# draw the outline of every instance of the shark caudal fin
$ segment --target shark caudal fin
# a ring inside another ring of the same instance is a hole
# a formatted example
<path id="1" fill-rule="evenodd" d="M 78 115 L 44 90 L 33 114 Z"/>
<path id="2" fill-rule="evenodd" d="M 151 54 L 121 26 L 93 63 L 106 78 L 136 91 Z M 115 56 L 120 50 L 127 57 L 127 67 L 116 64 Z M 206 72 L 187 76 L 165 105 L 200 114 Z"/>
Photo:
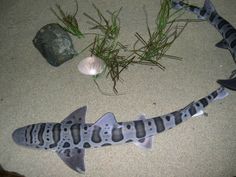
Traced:
<path id="1" fill-rule="evenodd" d="M 217 84 L 218 83 L 222 86 L 231 90 L 236 91 L 236 76 L 235 78 L 224 80 L 217 80 Z"/>

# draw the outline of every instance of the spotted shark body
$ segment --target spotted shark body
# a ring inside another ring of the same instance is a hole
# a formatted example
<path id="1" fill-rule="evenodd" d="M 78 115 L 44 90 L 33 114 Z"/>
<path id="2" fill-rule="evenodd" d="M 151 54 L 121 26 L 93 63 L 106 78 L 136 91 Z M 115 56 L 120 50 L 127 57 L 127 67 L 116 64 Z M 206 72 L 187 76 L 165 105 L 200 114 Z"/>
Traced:
<path id="1" fill-rule="evenodd" d="M 153 136 L 170 129 L 192 117 L 195 117 L 202 114 L 205 107 L 216 100 L 221 99 L 228 95 L 225 89 L 221 87 L 207 96 L 195 102 L 191 103 L 184 108 L 165 115 L 146 119 L 144 115 L 140 116 L 138 120 L 126 122 L 117 122 L 113 113 L 107 113 L 100 118 L 96 123 L 85 123 L 85 117 L 87 108 L 85 107 L 80 108 L 72 113 L 61 122 L 59 123 L 41 123 L 29 125 L 15 130 L 12 135 L 13 139 L 16 144 L 34 148 L 50 150 L 55 151 L 64 162 L 75 171 L 82 173 L 85 171 L 84 158 L 86 148 L 95 148 L 107 146 L 132 142 L 141 147 L 146 148 L 151 148 Z"/>
<path id="2" fill-rule="evenodd" d="M 235 63 L 236 63 L 236 29 L 226 20 L 218 14 L 214 6 L 210 0 L 205 0 L 204 7 L 200 8 L 196 6 L 190 5 L 182 1 L 176 0 L 172 0 L 172 7 L 176 9 L 184 9 L 193 13 L 196 14 L 199 19 L 207 20 L 207 21 L 215 27 L 222 36 L 223 38 L 221 41 L 216 44 L 216 48 L 217 47 L 229 50 L 232 56 Z M 219 84 L 232 90 L 236 90 L 236 75 L 234 74 L 236 71 L 235 69 L 232 73 L 231 78 L 226 80 L 219 80 L 217 81 Z"/>

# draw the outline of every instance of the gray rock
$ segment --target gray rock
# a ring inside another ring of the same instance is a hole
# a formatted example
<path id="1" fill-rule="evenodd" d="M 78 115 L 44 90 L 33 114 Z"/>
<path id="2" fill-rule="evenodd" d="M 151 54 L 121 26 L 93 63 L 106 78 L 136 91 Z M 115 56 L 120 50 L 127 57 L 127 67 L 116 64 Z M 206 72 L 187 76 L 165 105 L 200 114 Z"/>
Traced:
<path id="1" fill-rule="evenodd" d="M 53 24 L 48 24 L 41 28 L 37 33 L 33 41 L 34 46 L 38 49 L 43 56 L 48 62 L 50 64 L 54 66 L 58 66 L 67 61 L 73 58 L 77 53 L 74 49 L 72 41 L 68 33 L 58 24 L 52 23 Z"/>

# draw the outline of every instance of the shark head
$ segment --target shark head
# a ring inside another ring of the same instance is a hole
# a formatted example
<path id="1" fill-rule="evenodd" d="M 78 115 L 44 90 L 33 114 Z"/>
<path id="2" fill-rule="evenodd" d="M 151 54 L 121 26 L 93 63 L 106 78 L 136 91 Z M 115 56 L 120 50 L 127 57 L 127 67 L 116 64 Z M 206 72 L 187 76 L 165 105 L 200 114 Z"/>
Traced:
<path id="1" fill-rule="evenodd" d="M 28 146 L 26 135 L 26 131 L 28 126 L 24 126 L 26 127 L 22 127 L 17 129 L 12 133 L 12 137 L 15 143 L 19 145 L 26 146 Z"/>
<path id="2" fill-rule="evenodd" d="M 44 148 L 45 150 L 45 139 L 43 134 L 47 124 L 45 123 L 41 123 L 37 124 L 33 124 L 16 129 L 12 134 L 12 138 L 15 143 L 19 145 L 34 148 Z M 55 125 L 52 123 L 50 123 L 50 125 Z"/>

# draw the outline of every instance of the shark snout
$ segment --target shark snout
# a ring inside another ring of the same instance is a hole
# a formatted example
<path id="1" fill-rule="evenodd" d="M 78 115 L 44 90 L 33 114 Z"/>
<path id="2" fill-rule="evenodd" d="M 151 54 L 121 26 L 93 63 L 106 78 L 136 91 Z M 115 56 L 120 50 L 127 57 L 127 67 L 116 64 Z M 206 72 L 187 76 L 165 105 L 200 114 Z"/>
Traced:
<path id="1" fill-rule="evenodd" d="M 25 131 L 26 127 L 21 127 L 23 128 L 19 128 L 13 131 L 15 132 L 12 133 L 12 137 L 15 143 L 19 145 L 26 145 L 25 135 Z"/>

